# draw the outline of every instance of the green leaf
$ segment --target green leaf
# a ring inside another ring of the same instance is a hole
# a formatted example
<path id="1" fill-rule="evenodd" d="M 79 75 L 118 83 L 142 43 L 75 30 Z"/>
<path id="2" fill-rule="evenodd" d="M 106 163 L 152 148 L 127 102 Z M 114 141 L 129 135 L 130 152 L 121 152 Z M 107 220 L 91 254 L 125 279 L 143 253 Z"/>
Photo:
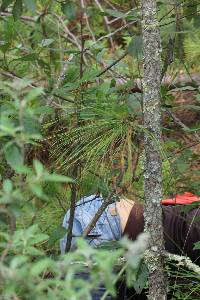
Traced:
<path id="1" fill-rule="evenodd" d="M 142 263 L 139 269 L 136 281 L 133 281 L 133 286 L 137 294 L 140 294 L 144 288 L 146 284 L 148 277 L 148 270 L 147 266 L 143 263 Z"/>
<path id="2" fill-rule="evenodd" d="M 34 183 L 30 183 L 29 186 L 30 189 L 33 193 L 35 195 L 39 198 L 43 199 L 44 200 L 48 201 L 48 197 L 45 195 L 41 186 L 41 185 Z"/>
<path id="3" fill-rule="evenodd" d="M 44 254 L 43 250 L 40 250 L 34 247 L 29 246 L 29 247 L 26 248 L 26 251 L 28 255 L 37 256 L 43 256 Z"/>
<path id="4" fill-rule="evenodd" d="M 15 169 L 17 172 L 17 173 L 22 174 L 26 174 L 24 175 L 31 174 L 32 174 L 32 170 L 28 167 L 25 165 L 17 165 Z"/>
<path id="5" fill-rule="evenodd" d="M 59 228 L 55 228 L 57 229 L 51 233 L 48 243 L 49 247 L 51 247 L 60 239 L 64 237 L 67 231 L 66 228 L 65 228 L 61 226 L 57 227 Z"/>
<path id="6" fill-rule="evenodd" d="M 4 179 L 3 186 L 3 190 L 8 194 L 10 194 L 11 193 L 13 189 L 13 185 L 11 180 L 7 179 L 5 181 Z"/>
<path id="7" fill-rule="evenodd" d="M 41 233 L 37 233 L 37 235 L 35 235 L 35 236 L 31 238 L 31 243 L 32 245 L 37 244 L 43 242 L 49 238 L 50 237 L 46 234 Z"/>
<path id="8" fill-rule="evenodd" d="M 42 163 L 40 161 L 36 160 L 34 160 L 33 163 L 33 165 L 37 175 L 40 177 L 42 174 L 44 169 Z"/>
<path id="9" fill-rule="evenodd" d="M 52 107 L 40 106 L 38 107 L 32 108 L 32 109 L 35 115 L 36 114 L 43 114 L 43 113 L 47 114 L 51 114 L 55 111 L 54 110 Z"/>
<path id="10" fill-rule="evenodd" d="M 64 183 L 73 182 L 75 181 L 71 178 L 63 175 L 56 174 L 52 173 L 54 174 L 47 174 L 43 175 L 42 179 L 45 181 L 52 182 L 62 182 Z"/>
<path id="11" fill-rule="evenodd" d="M 119 241 L 115 240 L 113 241 L 106 241 L 101 243 L 98 247 L 98 249 L 103 249 L 108 251 L 112 251 L 117 249 L 121 249 L 121 244 L 120 246 Z"/>
<path id="12" fill-rule="evenodd" d="M 35 3 L 35 1 L 33 0 L 24 0 L 25 6 L 26 4 L 27 9 L 33 13 L 35 13 L 36 8 Z"/>
<path id="13" fill-rule="evenodd" d="M 25 100 L 28 101 L 26 102 L 31 101 L 35 99 L 40 95 L 42 94 L 43 90 L 41 87 L 37 87 L 39 88 L 35 88 L 29 91 L 25 97 Z"/>
<path id="14" fill-rule="evenodd" d="M 3 10 L 7 9 L 8 6 L 13 2 L 15 1 L 13 0 L 3 0 L 2 4 L 0 8 L 0 11 L 5 11 Z"/>
<path id="15" fill-rule="evenodd" d="M 17 21 L 20 17 L 22 15 L 23 9 L 23 5 L 22 0 L 16 0 L 14 4 L 13 9 L 12 11 L 14 20 Z"/>
<path id="16" fill-rule="evenodd" d="M 110 16 L 118 18 L 118 17 L 121 18 L 125 17 L 127 15 L 117 10 L 107 9 L 104 11 L 108 14 L 106 15 L 110 15 Z"/>
<path id="17" fill-rule="evenodd" d="M 23 165 L 23 159 L 21 153 L 19 149 L 15 144 L 11 144 L 10 146 L 5 148 L 4 153 L 5 151 L 5 157 L 7 162 L 11 167 L 12 169 L 17 170 L 17 167 L 21 165 Z"/>
<path id="18" fill-rule="evenodd" d="M 52 38 L 48 39 L 44 39 L 40 42 L 42 43 L 39 43 L 39 46 L 42 47 L 46 47 L 53 43 L 54 41 L 54 39 L 50 39 Z"/>
<path id="19" fill-rule="evenodd" d="M 71 21 L 75 19 L 76 15 L 76 10 L 75 6 L 73 2 L 69 0 L 67 0 L 63 3 L 61 3 L 61 8 L 62 12 L 66 15 L 69 21 Z"/>
<path id="20" fill-rule="evenodd" d="M 200 248 L 200 241 L 199 241 L 197 242 L 196 242 L 194 247 L 193 250 L 199 250 Z"/>
<path id="21" fill-rule="evenodd" d="M 49 258 L 47 257 L 45 258 L 40 260 L 32 265 L 31 270 L 31 274 L 32 276 L 36 276 L 47 270 L 48 268 L 52 266 L 53 261 Z"/>
<path id="22" fill-rule="evenodd" d="M 126 17 L 127 21 L 133 21 L 140 20 L 140 13 L 139 9 L 135 10 L 135 9 L 131 11 Z"/>
<path id="23" fill-rule="evenodd" d="M 141 58 L 143 53 L 143 45 L 142 36 L 135 36 L 131 41 L 128 46 L 128 51 L 129 55 L 136 57 Z"/>
<path id="24" fill-rule="evenodd" d="M 28 259 L 28 257 L 26 256 L 19 255 L 17 256 L 15 255 L 10 264 L 11 268 L 11 269 L 15 269 L 20 267 L 26 263 L 27 263 Z"/>

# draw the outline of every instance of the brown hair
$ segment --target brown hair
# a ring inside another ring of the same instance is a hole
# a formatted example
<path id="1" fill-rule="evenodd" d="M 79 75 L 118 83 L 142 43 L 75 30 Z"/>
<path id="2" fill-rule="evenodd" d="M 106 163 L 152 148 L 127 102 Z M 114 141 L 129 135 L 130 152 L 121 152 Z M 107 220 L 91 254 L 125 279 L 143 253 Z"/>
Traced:
<path id="1" fill-rule="evenodd" d="M 135 203 L 132 209 L 131 210 L 127 223 L 124 230 L 123 235 L 127 235 L 129 239 L 134 240 L 135 240 L 140 233 L 143 232 L 144 228 L 144 224 L 143 209 L 143 205 L 139 203 Z"/>

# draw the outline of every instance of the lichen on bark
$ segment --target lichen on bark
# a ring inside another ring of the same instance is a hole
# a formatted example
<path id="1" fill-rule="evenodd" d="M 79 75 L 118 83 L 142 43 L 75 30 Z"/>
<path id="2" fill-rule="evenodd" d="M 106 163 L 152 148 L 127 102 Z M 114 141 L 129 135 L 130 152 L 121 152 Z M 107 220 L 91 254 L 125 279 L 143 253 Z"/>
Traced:
<path id="1" fill-rule="evenodd" d="M 159 27 L 157 19 L 157 14 L 156 1 L 152 0 L 141 0 L 142 28 L 144 55 L 144 67 L 143 90 L 143 112 L 145 132 L 144 136 L 145 154 L 145 160 L 144 164 L 145 172 L 145 185 L 144 183 L 145 197 L 144 213 L 145 223 L 145 230 L 150 236 L 148 252 L 147 251 L 146 260 L 149 271 L 149 292 L 148 299 L 162 300 L 166 299 L 166 281 L 164 275 L 164 261 L 162 253 L 164 249 L 162 219 L 162 211 L 160 202 L 162 197 L 162 168 L 161 155 L 159 149 L 159 144 L 161 140 L 161 122 L 160 99 L 161 60 L 161 47 Z"/>

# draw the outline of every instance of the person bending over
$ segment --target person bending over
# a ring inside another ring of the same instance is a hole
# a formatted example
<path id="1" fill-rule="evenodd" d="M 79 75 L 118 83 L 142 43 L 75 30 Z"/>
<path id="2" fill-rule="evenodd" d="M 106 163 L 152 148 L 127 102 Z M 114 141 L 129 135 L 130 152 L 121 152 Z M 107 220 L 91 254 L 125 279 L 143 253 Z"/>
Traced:
<path id="1" fill-rule="evenodd" d="M 185 255 L 191 258 L 193 262 L 200 264 L 200 250 L 194 250 L 194 244 L 200 240 L 200 206 L 198 206 L 198 202 L 200 198 L 193 194 L 187 192 L 182 195 L 177 195 L 175 198 L 162 200 L 163 224 L 165 247 L 167 251 L 173 254 Z M 116 202 L 109 205 L 99 218 L 94 227 L 86 237 L 87 242 L 93 247 L 97 247 L 108 241 L 120 240 L 123 235 L 127 235 L 131 240 L 135 240 L 140 233 L 143 232 L 144 228 L 143 205 L 134 201 L 124 198 Z M 72 247 L 75 243 L 77 237 L 81 237 L 84 231 L 84 230 L 91 221 L 101 205 L 104 199 L 100 196 L 92 195 L 90 196 L 81 198 L 81 200 L 77 202 L 75 212 L 72 234 Z M 67 235 L 60 241 L 61 254 L 65 253 L 67 239 Z M 70 212 L 68 209 L 63 221 L 63 227 L 68 228 Z M 187 210 L 189 204 L 193 204 L 197 202 L 197 206 L 190 207 Z"/>

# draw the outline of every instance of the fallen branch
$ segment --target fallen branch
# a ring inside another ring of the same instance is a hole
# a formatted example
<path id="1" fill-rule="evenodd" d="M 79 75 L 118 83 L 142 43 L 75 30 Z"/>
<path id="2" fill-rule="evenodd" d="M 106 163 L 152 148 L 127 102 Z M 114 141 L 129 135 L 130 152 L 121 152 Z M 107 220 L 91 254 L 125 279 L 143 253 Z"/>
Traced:
<path id="1" fill-rule="evenodd" d="M 169 261 L 176 261 L 178 264 L 179 267 L 180 265 L 185 267 L 189 270 L 192 271 L 197 274 L 200 275 L 200 267 L 191 261 L 191 259 L 185 256 L 178 255 L 169 253 L 170 252 L 165 252 L 164 255 Z"/>

